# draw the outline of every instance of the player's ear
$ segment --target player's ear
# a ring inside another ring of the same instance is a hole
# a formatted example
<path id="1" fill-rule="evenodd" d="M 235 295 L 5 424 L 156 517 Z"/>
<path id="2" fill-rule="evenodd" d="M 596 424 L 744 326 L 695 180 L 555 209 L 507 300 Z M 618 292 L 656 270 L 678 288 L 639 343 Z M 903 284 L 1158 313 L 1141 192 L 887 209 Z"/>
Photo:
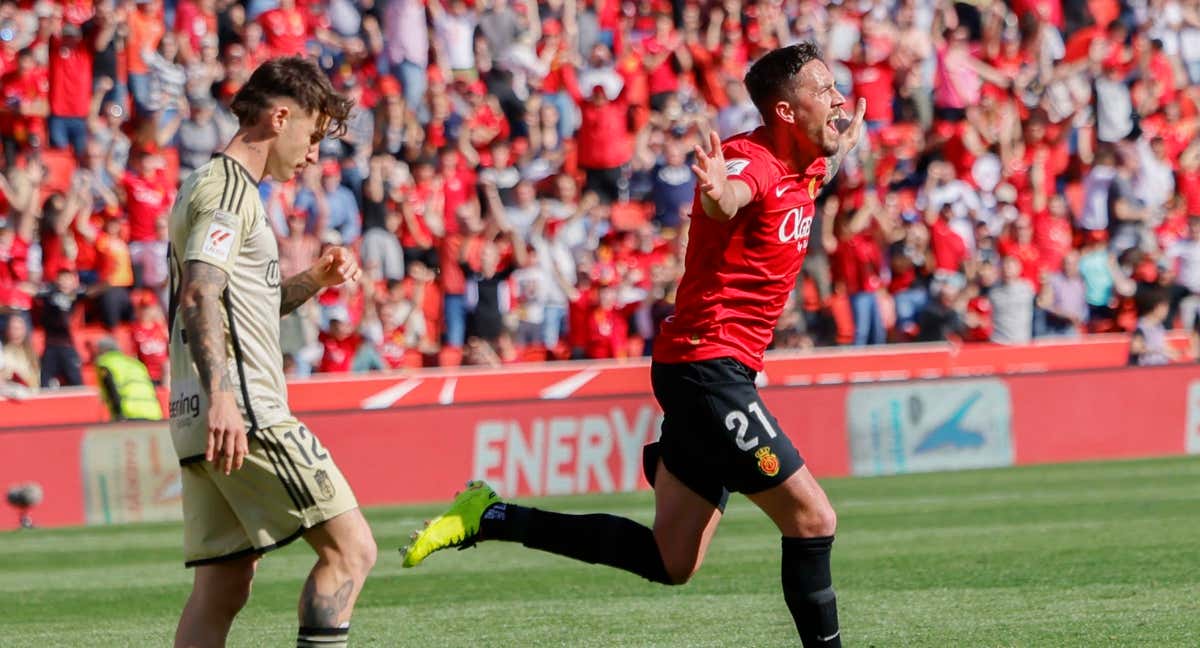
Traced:
<path id="1" fill-rule="evenodd" d="M 288 106 L 280 104 L 274 107 L 271 114 L 271 120 L 272 130 L 276 133 L 282 132 L 290 115 L 290 110 Z"/>
<path id="2" fill-rule="evenodd" d="M 794 124 L 796 120 L 794 111 L 789 103 L 781 100 L 775 103 L 775 111 L 777 118 L 785 123 Z"/>

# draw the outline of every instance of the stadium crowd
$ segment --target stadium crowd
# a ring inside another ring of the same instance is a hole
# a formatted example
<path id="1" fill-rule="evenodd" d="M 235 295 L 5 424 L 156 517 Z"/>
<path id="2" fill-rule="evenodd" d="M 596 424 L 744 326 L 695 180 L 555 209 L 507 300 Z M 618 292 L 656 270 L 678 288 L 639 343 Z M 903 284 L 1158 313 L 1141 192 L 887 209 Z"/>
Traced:
<path id="1" fill-rule="evenodd" d="M 1139 329 L 1147 339 L 1165 327 L 1194 327 L 1200 307 L 1200 145 L 1193 144 L 1200 104 L 1200 4 L 1194 0 L 1024 0 L 953 3 L 946 0 L 330 0 L 70 0 L 0 1 L 0 131 L 5 165 L 0 181 L 0 300 L 5 381 L 30 387 L 79 384 L 96 340 L 113 332 L 161 381 L 166 353 L 166 220 L 179 180 L 211 157 L 237 128 L 226 106 L 256 65 L 274 55 L 310 54 L 359 105 L 344 139 L 322 143 L 322 160 L 290 185 L 264 181 L 260 191 L 279 242 L 281 275 L 305 269 L 327 245 L 349 246 L 367 269 L 362 284 L 331 290 L 284 322 L 285 363 L 291 375 L 423 366 L 634 356 L 648 353 L 659 323 L 672 312 L 694 192 L 691 151 L 715 127 L 723 138 L 756 127 L 760 119 L 740 80 L 749 62 L 768 49 L 810 38 L 821 47 L 845 96 L 867 98 L 867 133 L 837 180 L 820 198 L 804 273 L 777 331 L 774 347 L 945 340 L 1022 343 L 1037 337 Z"/>

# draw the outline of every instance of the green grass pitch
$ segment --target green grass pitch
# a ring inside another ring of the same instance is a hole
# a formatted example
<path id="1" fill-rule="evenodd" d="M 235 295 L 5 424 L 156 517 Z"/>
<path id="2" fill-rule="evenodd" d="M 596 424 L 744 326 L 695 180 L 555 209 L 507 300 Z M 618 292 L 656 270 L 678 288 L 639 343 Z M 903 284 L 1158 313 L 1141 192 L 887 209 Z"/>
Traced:
<path id="1" fill-rule="evenodd" d="M 1200 646 L 1200 457 L 1163 460 L 1068 465 L 824 482 L 841 517 L 833 564 L 846 646 L 1026 647 Z M 380 560 L 360 600 L 350 637 L 356 646 L 784 646 L 797 644 L 778 587 L 778 533 L 747 500 L 734 496 L 701 572 L 686 586 L 665 589 L 620 572 L 499 543 L 435 555 L 419 569 L 402 571 L 397 551 L 408 531 L 441 508 L 432 506 L 368 510 L 380 547 Z M 188 590 L 191 575 L 179 565 L 180 528 L 173 524 L 0 533 L 0 646 L 166 646 Z M 230 646 L 294 646 L 295 600 L 313 554 L 301 541 L 268 556 L 261 566 L 251 601 L 233 628 Z M 605 511 L 651 521 L 650 493 L 535 500 L 536 505 L 576 512 Z"/>

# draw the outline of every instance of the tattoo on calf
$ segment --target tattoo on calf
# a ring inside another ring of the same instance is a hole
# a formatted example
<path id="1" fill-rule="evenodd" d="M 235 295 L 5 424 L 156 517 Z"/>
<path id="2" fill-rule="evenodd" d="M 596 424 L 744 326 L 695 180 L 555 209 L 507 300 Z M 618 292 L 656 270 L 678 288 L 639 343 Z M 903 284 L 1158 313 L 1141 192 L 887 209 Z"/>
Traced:
<path id="1" fill-rule="evenodd" d="M 353 581 L 348 579 L 331 595 L 317 593 L 315 580 L 311 575 L 306 583 L 300 599 L 300 626 L 305 627 L 314 627 L 329 628 L 338 627 L 339 619 L 347 607 L 354 588 Z"/>

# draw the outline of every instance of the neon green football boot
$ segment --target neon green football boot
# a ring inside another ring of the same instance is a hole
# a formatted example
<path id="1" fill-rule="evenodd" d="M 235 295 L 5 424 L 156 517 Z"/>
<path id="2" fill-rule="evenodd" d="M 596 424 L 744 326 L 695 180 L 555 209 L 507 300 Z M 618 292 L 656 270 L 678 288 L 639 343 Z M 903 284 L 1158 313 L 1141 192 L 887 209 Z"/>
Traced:
<path id="1" fill-rule="evenodd" d="M 400 549 L 404 556 L 402 567 L 409 568 L 417 566 L 433 552 L 453 547 L 465 548 L 473 545 L 480 528 L 480 521 L 485 511 L 493 504 L 500 502 L 499 496 L 484 481 L 472 481 L 467 483 L 467 489 L 458 493 L 452 505 L 446 512 L 430 521 L 423 529 L 413 533 L 411 544 Z"/>

